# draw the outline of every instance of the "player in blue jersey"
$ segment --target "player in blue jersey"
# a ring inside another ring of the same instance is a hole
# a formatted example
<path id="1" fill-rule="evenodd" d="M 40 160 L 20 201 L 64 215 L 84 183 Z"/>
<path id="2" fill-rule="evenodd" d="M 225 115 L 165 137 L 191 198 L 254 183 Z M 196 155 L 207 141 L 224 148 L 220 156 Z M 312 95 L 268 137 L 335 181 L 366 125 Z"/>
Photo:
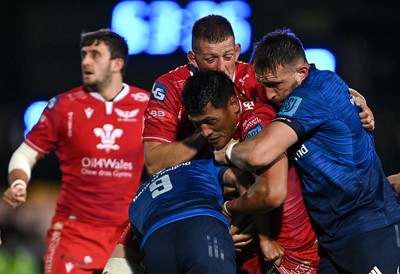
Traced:
<path id="1" fill-rule="evenodd" d="M 214 160 L 194 160 L 164 169 L 157 173 L 145 184 L 140 187 L 131 203 L 129 211 L 130 220 L 133 231 L 140 245 L 143 256 L 143 261 L 147 274 L 156 273 L 178 274 L 183 273 L 210 273 L 231 274 L 236 272 L 235 252 L 233 240 L 229 233 L 228 218 L 222 213 L 223 195 L 223 189 L 222 182 L 230 181 L 234 177 L 232 172 L 227 172 L 227 167 L 216 165 Z"/>
<path id="2" fill-rule="evenodd" d="M 321 260 L 318 273 L 400 273 L 400 200 L 384 173 L 374 146 L 372 134 L 362 128 L 358 117 L 359 110 L 349 93 L 347 84 L 334 73 L 330 71 L 320 71 L 312 64 L 308 64 L 301 41 L 288 28 L 267 34 L 254 48 L 252 58 L 258 80 L 265 88 L 267 97 L 281 107 L 275 120 L 254 137 L 240 143 L 230 143 L 222 155 L 242 169 L 250 170 L 270 164 L 283 152 L 289 150 L 298 168 L 307 209 L 314 223 L 319 240 Z M 215 156 L 222 161 L 221 153 Z"/>

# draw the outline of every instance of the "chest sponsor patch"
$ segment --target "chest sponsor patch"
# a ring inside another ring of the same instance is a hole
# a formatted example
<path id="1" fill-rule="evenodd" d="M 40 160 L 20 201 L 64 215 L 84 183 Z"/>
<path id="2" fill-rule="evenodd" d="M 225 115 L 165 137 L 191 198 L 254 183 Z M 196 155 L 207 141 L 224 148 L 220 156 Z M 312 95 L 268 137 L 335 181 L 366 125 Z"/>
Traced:
<path id="1" fill-rule="evenodd" d="M 287 116 L 293 116 L 296 112 L 301 104 L 301 103 L 303 99 L 299 97 L 295 96 L 289 96 L 285 101 L 279 112 L 279 114 L 281 114 Z"/>

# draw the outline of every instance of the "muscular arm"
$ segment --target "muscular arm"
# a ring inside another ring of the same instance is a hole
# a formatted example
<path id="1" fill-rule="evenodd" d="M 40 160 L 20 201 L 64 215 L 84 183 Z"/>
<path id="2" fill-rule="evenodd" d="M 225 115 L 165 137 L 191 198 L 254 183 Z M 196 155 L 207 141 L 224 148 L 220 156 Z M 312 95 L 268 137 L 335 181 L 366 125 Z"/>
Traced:
<path id="1" fill-rule="evenodd" d="M 284 152 L 298 140 L 297 135 L 293 129 L 284 123 L 278 121 L 271 123 L 259 133 L 245 141 L 236 144 L 232 147 L 230 161 L 241 169 L 246 170 L 254 170 L 262 168 L 269 165 L 281 157 Z M 221 159 L 217 159 L 217 161 L 221 161 Z"/>
<path id="2" fill-rule="evenodd" d="M 239 197 L 232 200 L 226 205 L 228 210 L 231 214 L 240 213 L 246 213 L 248 214 L 268 211 L 281 205 L 285 200 L 287 193 L 288 167 L 288 161 L 285 154 L 281 154 L 265 171 L 255 177 L 255 182 Z"/>
<path id="3" fill-rule="evenodd" d="M 183 140 L 170 143 L 148 142 L 144 142 L 145 159 L 145 163 L 147 171 L 151 176 L 166 167 L 173 166 L 186 161 L 190 160 L 196 156 L 199 151 L 203 148 L 207 141 L 200 133 L 193 133 L 192 135 Z"/>

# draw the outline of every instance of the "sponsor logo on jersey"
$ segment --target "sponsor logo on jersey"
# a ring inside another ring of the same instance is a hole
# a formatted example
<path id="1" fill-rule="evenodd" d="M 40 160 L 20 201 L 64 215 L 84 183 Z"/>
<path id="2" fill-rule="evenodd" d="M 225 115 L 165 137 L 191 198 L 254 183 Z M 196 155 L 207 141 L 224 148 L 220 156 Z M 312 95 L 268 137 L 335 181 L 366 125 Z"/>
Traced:
<path id="1" fill-rule="evenodd" d="M 123 110 L 116 108 L 115 107 L 115 112 L 117 115 L 118 116 L 124 120 L 136 121 L 135 117 L 138 115 L 139 111 L 139 109 L 129 110 Z"/>
<path id="2" fill-rule="evenodd" d="M 259 123 L 256 127 L 249 131 L 248 132 L 244 138 L 244 140 L 245 140 L 251 137 L 257 135 L 262 129 L 262 127 Z"/>
<path id="3" fill-rule="evenodd" d="M 148 94 L 141 92 L 137 92 L 139 93 L 131 94 L 131 95 L 134 100 L 140 102 L 145 102 L 149 100 L 149 98 Z"/>
<path id="4" fill-rule="evenodd" d="M 245 101 L 244 103 L 243 101 L 244 110 L 253 110 L 254 108 L 254 102 L 252 101 Z"/>
<path id="5" fill-rule="evenodd" d="M 297 162 L 301 157 L 302 157 L 309 152 L 309 151 L 305 145 L 304 144 L 294 153 L 294 157 Z"/>
<path id="6" fill-rule="evenodd" d="M 123 132 L 123 130 L 118 128 L 113 128 L 115 127 L 111 124 L 106 124 L 101 128 L 96 128 L 94 129 L 94 133 L 96 136 L 101 138 L 101 142 L 95 146 L 99 149 L 104 149 L 107 153 L 111 150 L 119 150 L 120 146 L 116 143 L 116 139 L 122 136 Z"/>
<path id="7" fill-rule="evenodd" d="M 74 264 L 70 262 L 66 263 L 65 264 L 65 268 L 67 273 L 70 273 L 74 267 Z"/>
<path id="8" fill-rule="evenodd" d="M 156 108 L 149 108 L 146 110 L 147 112 L 146 118 L 155 118 L 161 120 L 170 120 L 172 119 L 172 115 L 168 112 L 165 112 L 165 110 Z"/>
<path id="9" fill-rule="evenodd" d="M 368 273 L 371 274 L 382 274 L 382 273 L 377 266 L 372 267 L 374 268 Z"/>
<path id="10" fill-rule="evenodd" d="M 285 101 L 279 113 L 279 114 L 283 114 L 288 116 L 292 116 L 295 114 L 299 107 L 303 99 L 299 97 L 295 96 L 289 96 Z"/>
<path id="11" fill-rule="evenodd" d="M 247 73 L 246 76 L 245 74 L 243 78 L 242 76 L 242 78 L 238 80 L 241 84 L 243 86 L 244 86 L 246 78 L 249 78 L 249 76 Z"/>
<path id="12" fill-rule="evenodd" d="M 158 82 L 155 82 L 152 89 L 151 94 L 151 98 L 158 101 L 164 102 L 166 97 L 167 91 L 166 86 Z"/>
<path id="13" fill-rule="evenodd" d="M 59 100 L 59 96 L 56 96 L 52 98 L 48 101 L 47 108 L 47 109 L 51 110 L 57 103 Z"/>
<path id="14" fill-rule="evenodd" d="M 85 107 L 84 111 L 86 115 L 87 118 L 90 119 L 94 111 L 94 109 L 90 107 L 86 108 Z"/>

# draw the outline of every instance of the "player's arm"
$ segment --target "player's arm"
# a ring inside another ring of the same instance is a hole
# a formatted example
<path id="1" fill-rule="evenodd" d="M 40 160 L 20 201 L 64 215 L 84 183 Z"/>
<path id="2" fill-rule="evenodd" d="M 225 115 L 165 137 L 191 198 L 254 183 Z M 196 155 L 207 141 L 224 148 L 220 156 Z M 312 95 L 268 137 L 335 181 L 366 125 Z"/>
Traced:
<path id="1" fill-rule="evenodd" d="M 400 195 L 400 173 L 392 175 L 391 175 L 387 177 L 390 183 L 398 194 Z"/>
<path id="2" fill-rule="evenodd" d="M 274 162 L 265 168 L 261 169 L 260 174 L 256 174 L 255 181 L 241 196 L 230 201 L 225 204 L 224 209 L 232 215 L 239 214 L 251 214 L 269 211 L 280 206 L 286 198 L 287 192 L 288 170 L 288 163 L 287 156 L 282 153 Z M 249 139 L 249 140 L 255 137 L 255 136 Z"/>
<path id="3" fill-rule="evenodd" d="M 14 208 L 18 206 L 26 201 L 27 194 L 26 190 L 28 183 L 30 179 L 31 171 L 37 160 L 43 156 L 24 142 L 16 149 L 10 160 L 9 164 L 8 173 L 8 178 L 9 186 L 3 194 L 3 199 L 9 207 Z"/>
<path id="4" fill-rule="evenodd" d="M 103 270 L 102 274 L 144 274 L 144 268 L 142 265 L 143 256 L 142 255 L 139 244 L 136 238 L 134 237 L 132 229 L 130 223 L 126 228 L 118 241 L 116 246 L 106 264 Z"/>
<path id="5" fill-rule="evenodd" d="M 222 149 L 213 153 L 217 162 L 224 163 L 232 163 L 241 169 L 251 171 L 259 169 L 268 166 L 280 157 L 287 151 L 289 147 L 293 145 L 298 139 L 296 132 L 289 126 L 281 122 L 277 121 L 271 123 L 256 135 L 244 141 L 239 143 L 233 140 L 226 146 Z"/>
<path id="6" fill-rule="evenodd" d="M 274 163 L 269 166 L 258 171 L 255 177 L 255 182 L 249 185 L 249 179 L 244 186 L 238 176 L 238 184 L 247 189 L 247 191 L 241 193 L 241 196 L 237 198 L 225 203 L 223 207 L 223 212 L 230 218 L 234 218 L 241 214 L 250 214 L 257 230 L 260 247 L 264 255 L 264 260 L 271 262 L 275 262 L 279 267 L 285 250 L 276 241 L 270 238 L 268 216 L 268 212 L 272 209 L 276 208 L 283 204 L 287 194 L 288 166 L 288 161 L 286 155 L 282 154 Z M 242 179 L 245 176 L 241 175 Z"/>
<path id="7" fill-rule="evenodd" d="M 173 166 L 186 161 L 193 159 L 199 152 L 203 148 L 207 141 L 200 133 L 193 133 L 192 135 L 183 140 L 169 143 L 161 143 L 152 141 L 148 141 L 144 142 L 145 159 L 145 163 L 147 171 L 151 176 L 166 167 Z"/>
<path id="8" fill-rule="evenodd" d="M 356 105 L 361 107 L 361 111 L 359 114 L 360 120 L 362 124 L 363 128 L 364 128 L 371 131 L 375 129 L 375 123 L 374 116 L 371 110 L 367 105 L 366 99 L 357 91 L 355 89 L 349 88 L 349 90 L 350 94 L 354 97 L 355 103 Z"/>

